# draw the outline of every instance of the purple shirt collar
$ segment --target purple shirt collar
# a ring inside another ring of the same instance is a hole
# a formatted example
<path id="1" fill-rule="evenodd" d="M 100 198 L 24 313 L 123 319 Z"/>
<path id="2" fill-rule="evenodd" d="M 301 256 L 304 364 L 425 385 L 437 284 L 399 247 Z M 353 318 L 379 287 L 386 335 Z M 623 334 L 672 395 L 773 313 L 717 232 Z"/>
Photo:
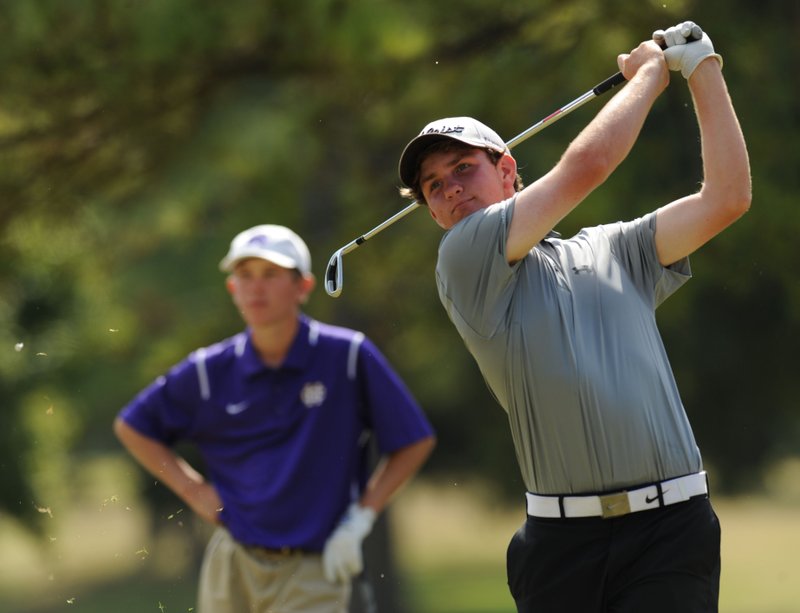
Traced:
<path id="1" fill-rule="evenodd" d="M 308 365 L 311 355 L 311 347 L 316 344 L 317 323 L 305 315 L 301 313 L 298 318 L 299 326 L 296 335 L 282 364 L 277 368 L 271 368 L 262 361 L 252 342 L 252 330 L 248 327 L 236 341 L 242 343 L 236 350 L 242 361 L 242 372 L 248 377 L 259 375 L 268 371 L 276 371 L 285 369 L 302 370 Z"/>

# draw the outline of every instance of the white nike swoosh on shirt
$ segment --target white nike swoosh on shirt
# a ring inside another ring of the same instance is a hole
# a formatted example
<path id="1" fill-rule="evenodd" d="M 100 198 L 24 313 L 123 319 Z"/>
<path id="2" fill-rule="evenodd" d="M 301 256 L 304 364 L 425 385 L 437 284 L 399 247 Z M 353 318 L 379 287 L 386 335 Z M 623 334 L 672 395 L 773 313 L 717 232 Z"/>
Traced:
<path id="1" fill-rule="evenodd" d="M 248 408 L 249 404 L 247 401 L 236 403 L 230 403 L 226 405 L 225 409 L 228 414 L 233 415 L 239 414 Z"/>

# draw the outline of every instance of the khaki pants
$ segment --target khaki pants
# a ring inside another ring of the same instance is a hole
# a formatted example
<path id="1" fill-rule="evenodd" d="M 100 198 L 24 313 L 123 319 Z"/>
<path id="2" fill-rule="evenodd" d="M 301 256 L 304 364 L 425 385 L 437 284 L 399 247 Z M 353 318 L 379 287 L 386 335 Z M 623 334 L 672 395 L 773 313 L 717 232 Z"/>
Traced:
<path id="1" fill-rule="evenodd" d="M 289 554 L 271 553 L 244 546 L 235 541 L 225 528 L 217 528 L 208 542 L 200 574 L 198 600 L 198 613 L 348 613 L 351 585 L 331 584 L 324 578 L 320 555 L 293 553 Z"/>

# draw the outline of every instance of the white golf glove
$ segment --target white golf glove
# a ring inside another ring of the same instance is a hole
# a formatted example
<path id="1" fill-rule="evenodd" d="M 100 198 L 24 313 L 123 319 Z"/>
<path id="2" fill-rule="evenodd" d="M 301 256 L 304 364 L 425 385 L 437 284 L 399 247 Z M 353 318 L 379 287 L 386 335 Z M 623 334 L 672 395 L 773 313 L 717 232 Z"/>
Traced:
<path id="1" fill-rule="evenodd" d="M 376 517 L 375 510 L 352 503 L 340 523 L 328 539 L 323 550 L 322 560 L 325 577 L 331 582 L 346 582 L 363 570 L 362 542 L 372 529 Z"/>
<path id="2" fill-rule="evenodd" d="M 713 57 L 719 61 L 721 67 L 723 62 L 722 57 L 714 51 L 713 45 L 710 39 L 697 24 L 689 20 L 665 30 L 656 30 L 653 34 L 653 40 L 664 48 L 664 55 L 669 68 L 674 71 L 680 70 L 683 76 L 688 79 L 700 63 L 708 57 Z"/>

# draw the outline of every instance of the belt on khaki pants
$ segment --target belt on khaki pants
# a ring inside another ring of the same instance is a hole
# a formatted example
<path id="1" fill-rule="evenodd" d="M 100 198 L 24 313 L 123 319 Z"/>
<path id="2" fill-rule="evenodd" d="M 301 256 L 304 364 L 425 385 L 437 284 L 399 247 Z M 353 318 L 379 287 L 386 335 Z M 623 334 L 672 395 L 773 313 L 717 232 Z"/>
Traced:
<path id="1" fill-rule="evenodd" d="M 259 553 L 274 557 L 291 557 L 305 555 L 314 555 L 308 551 L 303 549 L 290 547 L 272 548 L 254 545 L 247 545 L 246 548 L 250 551 Z"/>
<path id="2" fill-rule="evenodd" d="M 533 517 L 548 518 L 616 517 L 636 512 L 655 509 L 687 501 L 693 498 L 708 496 L 708 485 L 706 471 L 688 475 L 630 489 L 598 495 L 542 495 L 526 493 L 528 515 Z"/>

